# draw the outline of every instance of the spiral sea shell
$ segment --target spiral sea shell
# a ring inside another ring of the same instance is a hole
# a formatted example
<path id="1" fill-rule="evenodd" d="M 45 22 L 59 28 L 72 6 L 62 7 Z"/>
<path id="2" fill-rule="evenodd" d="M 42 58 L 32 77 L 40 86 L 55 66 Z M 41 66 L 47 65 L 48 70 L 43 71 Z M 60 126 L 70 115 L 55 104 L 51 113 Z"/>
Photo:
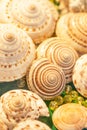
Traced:
<path id="1" fill-rule="evenodd" d="M 52 119 L 54 124 L 58 130 L 82 130 L 85 126 L 87 122 L 87 109 L 79 104 L 72 103 L 68 103 L 66 104 L 65 104 L 56 109 L 53 114 Z"/>
<path id="2" fill-rule="evenodd" d="M 15 24 L 17 27 L 21 28 L 26 31 L 33 40 L 35 44 L 36 43 L 37 44 L 41 42 L 45 39 L 49 37 L 53 34 L 55 27 L 56 22 L 58 17 L 58 13 L 54 6 L 50 1 L 46 0 L 20 0 L 18 3 L 18 0 L 3 0 L 3 2 L 1 2 L 1 7 L 0 12 L 1 10 L 0 16 L 1 14 L 0 20 L 2 23 L 5 22 L 7 23 L 8 22 Z"/>
<path id="3" fill-rule="evenodd" d="M 60 67 L 57 66 L 52 63 L 49 62 L 48 59 L 44 58 L 40 58 L 40 59 L 35 60 L 32 64 L 29 70 L 29 73 L 27 73 L 27 81 L 29 89 L 33 91 L 43 98 L 45 100 L 49 100 L 60 94 L 62 94 L 60 93 L 64 90 L 66 81 L 65 79 L 65 75 L 63 71 Z"/>
<path id="4" fill-rule="evenodd" d="M 87 54 L 83 55 L 76 61 L 76 62 L 73 72 L 73 77 L 72 75 L 73 79 L 73 82 L 75 87 L 80 94 L 87 98 Z"/>
<path id="5" fill-rule="evenodd" d="M 47 107 L 43 100 L 36 94 L 30 91 L 26 90 L 19 89 L 17 90 L 11 90 L 7 92 L 1 96 L 0 105 L 0 116 L 7 125 L 8 126 L 10 130 L 12 130 L 12 129 L 18 122 L 23 121 L 28 118 L 35 119 L 36 119 L 40 116 L 49 116 L 48 108 Z"/>
<path id="6" fill-rule="evenodd" d="M 70 42 L 69 44 L 77 50 L 80 54 L 81 55 L 85 53 L 87 53 L 87 13 L 69 13 L 61 17 L 57 23 L 56 31 L 56 35 L 64 39 L 65 41 L 66 39 Z"/>
<path id="7" fill-rule="evenodd" d="M 12 130 L 23 130 L 21 129 L 26 130 L 51 130 L 46 124 L 42 122 L 37 120 L 28 119 L 26 120 L 21 122 L 17 124 L 17 126 Z"/>
<path id="8" fill-rule="evenodd" d="M 71 47 L 67 45 L 66 44 L 67 41 L 65 41 L 62 39 L 55 37 L 54 38 L 50 38 L 44 41 L 43 42 L 43 43 L 38 46 L 37 51 L 37 57 L 45 57 L 49 59 L 50 61 L 59 66 L 62 67 L 62 68 L 65 73 L 66 78 L 66 82 L 68 83 L 72 81 L 72 71 L 75 63 L 78 57 L 78 55 L 76 51 Z"/>
<path id="9" fill-rule="evenodd" d="M 11 81 L 21 78 L 26 75 L 26 73 L 27 69 L 35 57 L 35 47 L 31 38 L 22 30 L 18 28 L 13 25 L 9 24 L 1 24 L 0 27 L 0 82 L 5 81 Z"/>

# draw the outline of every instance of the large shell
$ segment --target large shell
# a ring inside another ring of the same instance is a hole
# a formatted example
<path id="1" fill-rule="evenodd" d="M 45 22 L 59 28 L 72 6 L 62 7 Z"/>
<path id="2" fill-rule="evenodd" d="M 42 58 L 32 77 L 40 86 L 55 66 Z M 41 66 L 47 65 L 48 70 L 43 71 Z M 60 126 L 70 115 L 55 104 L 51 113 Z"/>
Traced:
<path id="1" fill-rule="evenodd" d="M 73 77 L 72 75 L 73 79 L 73 82 L 75 87 L 80 94 L 87 98 L 87 54 L 83 55 L 76 61 L 76 62 L 73 72 Z"/>
<path id="2" fill-rule="evenodd" d="M 28 119 L 24 121 L 17 124 L 17 126 L 12 130 L 23 130 L 21 129 L 26 130 L 51 130 L 46 124 L 42 122 L 37 120 Z"/>
<path id="3" fill-rule="evenodd" d="M 78 104 L 72 103 L 69 103 L 65 104 L 61 106 L 54 111 L 52 119 L 54 124 L 58 130 L 82 130 L 85 126 L 87 122 L 87 108 L 85 111 L 85 107 L 82 106 Z"/>
<path id="4" fill-rule="evenodd" d="M 62 67 L 62 68 L 65 73 L 66 78 L 66 82 L 68 83 L 72 81 L 72 71 L 76 61 L 78 57 L 78 55 L 76 51 L 71 47 L 68 45 L 66 45 L 66 42 L 68 41 L 65 41 L 62 39 L 55 37 L 54 38 L 50 38 L 42 42 L 44 43 L 40 44 L 38 48 L 37 49 L 37 57 L 45 57 L 49 59 L 50 61 L 59 66 Z"/>
<path id="5" fill-rule="evenodd" d="M 32 37 L 33 41 L 37 44 L 41 42 L 45 39 L 49 37 L 53 34 L 55 27 L 56 21 L 58 17 L 58 13 L 53 4 L 47 0 L 20 0 L 18 3 L 18 0 L 3 0 L 3 3 L 2 1 L 0 9 L 1 13 L 0 16 L 1 14 L 0 21 L 3 22 L 9 22 L 14 24 L 20 28 L 21 28 L 26 31 L 29 35 L 30 36 Z"/>
<path id="6" fill-rule="evenodd" d="M 59 21 L 57 23 L 56 31 L 56 35 L 63 38 L 65 41 L 66 39 L 71 43 L 69 44 L 73 47 L 81 54 L 87 53 L 87 13 L 69 13 L 61 17 Z"/>
<path id="7" fill-rule="evenodd" d="M 35 47 L 33 42 L 31 38 L 22 30 L 18 28 L 13 25 L 7 24 L 1 24 L 0 27 L 0 82 L 5 81 L 11 81 L 21 78 L 26 75 L 27 68 L 28 68 L 35 57 Z"/>
<path id="8" fill-rule="evenodd" d="M 32 64 L 29 70 L 29 73 L 27 73 L 27 81 L 29 89 L 35 92 L 39 95 L 45 100 L 49 100 L 60 94 L 62 94 L 60 93 L 64 90 L 66 82 L 65 77 L 65 75 L 62 69 L 56 65 L 53 65 L 55 64 L 49 62 L 46 58 L 41 58 L 36 60 L 32 63 Z"/>
<path id="9" fill-rule="evenodd" d="M 43 100 L 36 94 L 32 92 L 27 90 L 23 90 L 19 89 L 20 90 L 11 90 L 7 92 L 1 96 L 0 105 L 0 116 L 5 123 L 9 128 L 11 130 L 12 130 L 12 129 L 18 122 L 23 121 L 28 118 L 35 119 L 36 119 L 40 116 L 49 116 L 48 108 L 47 107 Z"/>

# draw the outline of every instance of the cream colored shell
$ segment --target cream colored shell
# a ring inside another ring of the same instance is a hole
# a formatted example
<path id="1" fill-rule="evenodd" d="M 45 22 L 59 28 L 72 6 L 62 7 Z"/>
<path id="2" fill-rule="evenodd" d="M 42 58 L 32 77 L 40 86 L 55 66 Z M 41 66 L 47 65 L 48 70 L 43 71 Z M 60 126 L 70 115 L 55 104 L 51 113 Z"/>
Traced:
<path id="1" fill-rule="evenodd" d="M 2 119 L 0 119 L 0 130 L 8 130 L 8 128 L 6 124 L 4 123 Z"/>
<path id="2" fill-rule="evenodd" d="M 87 12 L 87 0 L 69 0 L 69 10 L 73 12 L 84 12 L 82 11 Z"/>
<path id="3" fill-rule="evenodd" d="M 73 82 L 75 87 L 80 94 L 87 98 L 87 54 L 83 55 L 76 61 L 76 62 L 73 72 L 73 77 L 72 75 L 73 79 Z"/>
<path id="4" fill-rule="evenodd" d="M 13 25 L 9 24 L 1 24 L 0 27 L 0 82 L 5 81 L 11 81 L 22 78 L 22 77 L 26 75 L 26 72 L 32 61 L 34 60 L 35 56 L 35 47 L 33 42 L 31 38 L 22 30 L 18 28 Z"/>
<path id="5" fill-rule="evenodd" d="M 18 3 L 18 0 L 3 0 L 3 1 L 1 4 L 0 12 L 1 10 L 0 16 L 1 14 L 0 21 L 3 23 L 7 22 L 15 24 L 18 27 L 26 31 L 36 44 L 40 43 L 41 42 L 45 39 L 49 37 L 51 37 L 54 32 L 56 22 L 58 18 L 58 13 L 54 6 L 50 1 L 46 0 L 20 0 Z"/>
<path id="6" fill-rule="evenodd" d="M 67 41 L 56 37 L 52 37 L 54 38 L 50 38 L 44 41 L 42 41 L 44 42 L 40 44 L 37 49 L 37 57 L 45 57 L 49 59 L 50 61 L 59 66 L 63 69 L 64 72 L 66 77 L 66 82 L 68 83 L 72 81 L 72 71 L 76 61 L 78 57 L 78 55 L 76 51 L 71 47 L 68 45 L 65 44 L 67 44 Z M 68 43 L 69 45 L 69 41 Z"/>
<path id="7" fill-rule="evenodd" d="M 27 118 L 36 119 L 40 117 L 38 116 L 47 116 L 47 117 L 49 116 L 49 112 L 47 107 L 44 101 L 36 94 L 32 92 L 27 90 L 18 89 L 16 90 L 11 90 L 2 95 L 0 101 L 0 116 L 5 124 L 7 124 L 7 125 L 9 129 L 9 130 L 13 130 L 12 129 L 15 125 L 21 121 L 23 121 L 27 119 Z"/>
<path id="8" fill-rule="evenodd" d="M 45 100 L 49 100 L 54 98 L 56 96 L 60 94 L 61 94 L 65 87 L 66 82 L 65 75 L 62 69 L 58 66 L 54 64 L 49 62 L 48 59 L 44 58 L 40 58 L 40 59 L 35 60 L 32 64 L 30 68 L 28 73 L 27 74 L 27 80 L 28 88 L 36 93 L 40 96 Z"/>
<path id="9" fill-rule="evenodd" d="M 17 126 L 12 130 L 23 130 L 21 129 L 26 130 L 51 130 L 51 128 L 46 125 L 46 124 L 42 122 L 37 120 L 28 119 L 24 121 L 17 124 Z"/>
<path id="10" fill-rule="evenodd" d="M 85 128 L 85 126 L 87 122 L 87 108 L 84 107 L 79 104 L 72 103 L 69 103 L 65 104 L 56 109 L 53 114 L 52 119 L 54 124 L 58 130 L 83 130 L 81 129 Z"/>
<path id="11" fill-rule="evenodd" d="M 85 53 L 87 53 L 87 13 L 69 13 L 61 17 L 57 23 L 56 31 L 56 35 L 63 38 L 64 40 L 68 40 L 70 42 L 67 42 L 69 46 L 70 45 L 76 49 L 80 54 L 81 55 Z"/>

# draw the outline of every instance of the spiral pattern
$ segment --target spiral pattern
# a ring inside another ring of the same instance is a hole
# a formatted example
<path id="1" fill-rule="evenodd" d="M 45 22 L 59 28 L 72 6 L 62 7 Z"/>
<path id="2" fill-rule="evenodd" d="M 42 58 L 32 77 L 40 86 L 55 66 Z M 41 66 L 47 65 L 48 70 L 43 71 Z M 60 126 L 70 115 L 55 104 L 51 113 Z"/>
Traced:
<path id="1" fill-rule="evenodd" d="M 40 58 L 40 59 L 35 60 L 32 64 L 29 70 L 29 73 L 27 73 L 27 81 L 29 89 L 35 92 L 44 99 L 47 100 L 49 100 L 60 94 L 62 94 L 60 93 L 64 90 L 66 81 L 65 79 L 65 75 L 62 69 L 59 67 L 49 62 L 48 59 L 44 58 Z"/>
<path id="2" fill-rule="evenodd" d="M 21 129 L 26 130 L 28 129 L 29 130 L 31 129 L 36 130 L 34 129 L 41 130 L 51 130 L 50 127 L 49 127 L 44 123 L 40 121 L 36 120 L 35 120 L 28 119 L 24 121 L 17 124 L 17 126 L 12 130 L 23 130 Z"/>
<path id="3" fill-rule="evenodd" d="M 61 17 L 59 21 L 57 23 L 56 31 L 56 35 L 60 37 L 63 37 L 64 41 L 65 40 L 67 39 L 70 43 L 70 45 L 76 49 L 80 55 L 87 53 L 87 13 L 69 13 Z"/>
<path id="4" fill-rule="evenodd" d="M 54 32 L 56 22 L 58 18 L 58 13 L 54 6 L 50 1 L 46 0 L 42 1 L 36 0 L 31 0 L 33 1 L 29 0 L 28 1 L 26 0 L 20 0 L 20 2 L 19 2 L 16 0 L 10 0 L 12 1 L 8 0 L 3 0 L 3 2 L 1 4 L 3 5 L 2 12 L 3 17 L 1 19 L 2 22 L 11 23 L 15 24 L 17 27 L 21 28 L 26 31 L 29 35 L 33 39 L 34 43 L 38 44 L 42 42 L 45 39 L 51 36 Z"/>
<path id="5" fill-rule="evenodd" d="M 57 129 L 66 130 L 80 130 L 84 128 L 87 121 L 87 111 L 84 109 L 86 108 L 78 104 L 72 103 L 68 103 L 66 104 L 65 104 L 56 109 L 54 113 L 53 114 L 52 118 L 53 122 Z"/>
<path id="6" fill-rule="evenodd" d="M 73 72 L 72 80 L 73 78 L 73 83 L 78 92 L 82 95 L 87 98 L 87 54 L 82 55 L 78 60 L 77 59 Z"/>
<path id="7" fill-rule="evenodd" d="M 71 82 L 72 80 L 72 71 L 76 61 L 78 57 L 78 55 L 76 51 L 71 47 L 67 45 L 66 46 L 66 41 L 62 41 L 64 40 L 59 38 L 54 37 L 56 38 L 50 38 L 46 40 L 41 44 L 39 46 L 37 49 L 37 57 L 45 57 L 49 59 L 49 60 L 55 64 L 56 64 L 61 67 L 62 67 L 62 68 L 65 73 L 67 83 Z"/>
<path id="8" fill-rule="evenodd" d="M 13 81 L 17 79 L 19 79 L 26 75 L 26 71 L 29 66 L 35 57 L 35 47 L 33 42 L 31 38 L 22 30 L 18 28 L 13 25 L 9 24 L 2 24 L 4 25 L 0 25 L 0 53 L 1 51 L 0 56 L 0 82 L 7 81 Z"/>
<path id="9" fill-rule="evenodd" d="M 6 124 L 8 125 L 9 129 L 14 127 L 18 122 L 23 121 L 28 118 L 35 119 L 36 119 L 40 116 L 49 116 L 48 108 L 47 107 L 43 100 L 36 94 L 30 91 L 26 90 L 18 89 L 20 90 L 11 90 L 1 96 L 1 100 L 0 103 L 2 104 L 2 108 L 4 115 L 5 113 L 5 118 L 3 119 Z M 3 116 L 0 112 L 1 117 L 3 117 Z"/>

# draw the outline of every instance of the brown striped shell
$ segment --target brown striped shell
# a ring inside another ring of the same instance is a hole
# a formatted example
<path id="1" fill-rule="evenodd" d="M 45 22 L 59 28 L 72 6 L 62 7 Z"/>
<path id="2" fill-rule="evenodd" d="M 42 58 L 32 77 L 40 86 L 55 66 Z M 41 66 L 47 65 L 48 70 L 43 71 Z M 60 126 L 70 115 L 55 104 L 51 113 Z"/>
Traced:
<path id="1" fill-rule="evenodd" d="M 5 81 L 11 81 L 22 78 L 22 77 L 26 75 L 26 72 L 31 63 L 35 57 L 35 47 L 33 42 L 31 38 L 22 30 L 18 28 L 13 25 L 9 24 L 1 24 L 0 27 L 0 82 Z"/>
<path id="2" fill-rule="evenodd" d="M 80 54 L 81 55 L 85 53 L 87 53 L 87 13 L 69 13 L 61 17 L 57 23 L 56 31 L 56 35 L 64 39 L 64 40 L 68 40 L 69 41 L 71 46 L 75 48 Z"/>
<path id="3" fill-rule="evenodd" d="M 73 77 L 72 75 L 73 79 L 73 83 L 78 92 L 82 95 L 87 98 L 87 54 L 83 55 L 76 61 L 76 62 L 73 72 Z"/>
<path id="4" fill-rule="evenodd" d="M 8 128 L 6 124 L 4 123 L 2 119 L 0 119 L 0 130 L 8 130 Z"/>
<path id="5" fill-rule="evenodd" d="M 58 13 L 54 6 L 50 1 L 46 0 L 20 0 L 18 3 L 18 0 L 3 0 L 1 3 L 0 12 L 1 10 L 0 16 L 1 14 L 0 21 L 3 23 L 12 23 L 16 25 L 18 27 L 26 31 L 36 44 L 40 43 L 41 42 L 45 39 L 49 37 L 51 37 L 54 32 L 56 22 L 58 17 Z"/>
<path id="6" fill-rule="evenodd" d="M 27 118 L 36 119 L 40 117 L 38 116 L 49 116 L 49 112 L 47 107 L 44 101 L 36 94 L 32 92 L 27 90 L 18 89 L 16 90 L 11 90 L 5 93 L 1 96 L 0 103 L 0 118 L 2 118 L 3 122 L 8 126 L 9 130 L 13 130 L 11 129 L 21 121 L 23 121 L 27 119 Z"/>
<path id="7" fill-rule="evenodd" d="M 26 130 L 51 130 L 51 128 L 49 127 L 44 123 L 38 120 L 27 119 L 27 120 L 21 122 L 17 124 L 17 126 L 12 130 L 23 130 L 21 129 Z"/>
<path id="8" fill-rule="evenodd" d="M 54 98 L 56 96 L 60 94 L 61 94 L 65 87 L 66 82 L 65 75 L 62 69 L 56 65 L 52 63 L 49 62 L 48 59 L 44 58 L 40 58 L 40 59 L 35 60 L 32 64 L 30 68 L 28 73 L 27 74 L 27 80 L 28 88 L 36 93 L 40 96 L 45 100 L 49 100 Z"/>
<path id="9" fill-rule="evenodd" d="M 52 117 L 53 123 L 56 127 L 58 130 L 82 130 L 85 126 L 87 122 L 87 107 L 85 110 L 85 107 L 84 107 L 79 104 L 72 103 L 68 103 L 66 104 L 65 104 L 57 108 L 54 112 Z"/>
<path id="10" fill-rule="evenodd" d="M 66 82 L 68 83 L 72 81 L 72 71 L 76 61 L 78 57 L 78 55 L 76 51 L 71 47 L 67 45 L 66 44 L 67 41 L 65 41 L 62 39 L 55 37 L 51 38 L 50 38 L 44 41 L 43 42 L 43 43 L 38 46 L 37 51 L 37 57 L 45 57 L 49 59 L 50 61 L 59 66 L 62 68 L 65 74 L 66 78 Z"/>

